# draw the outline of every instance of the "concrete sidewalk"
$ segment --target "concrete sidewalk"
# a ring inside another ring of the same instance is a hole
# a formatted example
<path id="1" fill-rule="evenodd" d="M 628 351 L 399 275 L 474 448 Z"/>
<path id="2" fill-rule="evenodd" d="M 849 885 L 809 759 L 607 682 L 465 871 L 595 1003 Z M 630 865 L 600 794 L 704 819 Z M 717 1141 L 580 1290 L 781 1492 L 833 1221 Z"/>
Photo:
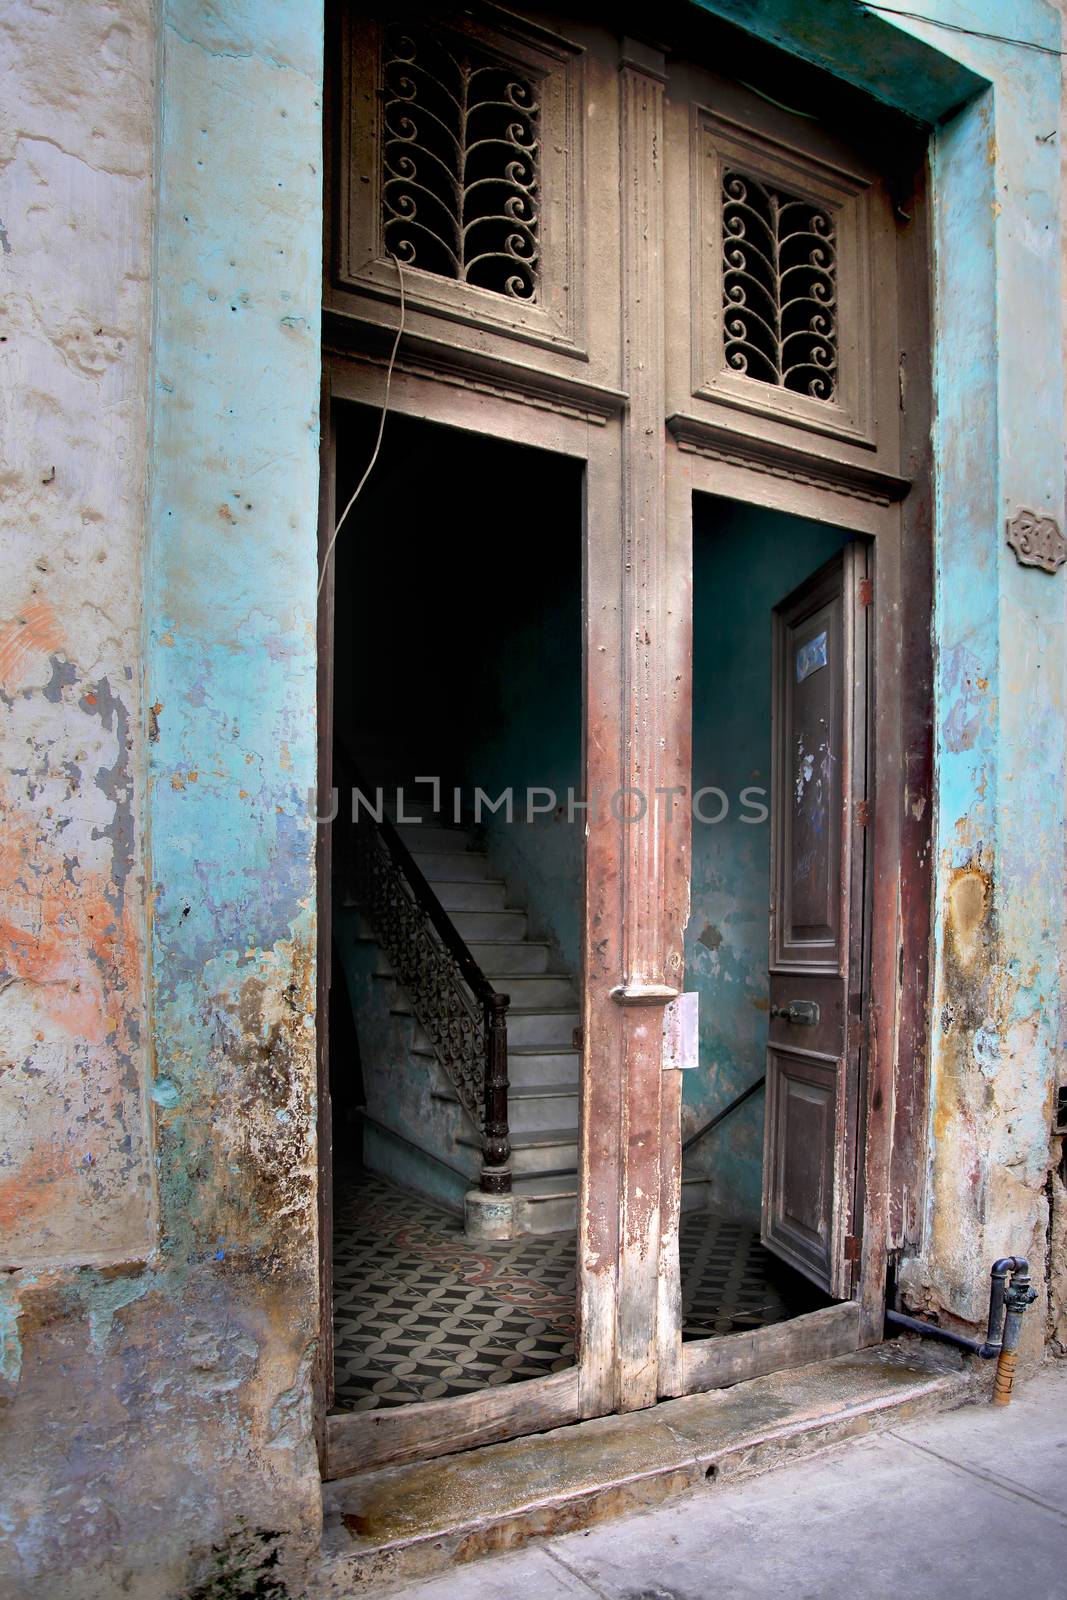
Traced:
<path id="1" fill-rule="evenodd" d="M 969 1600 L 978 1595 L 1011 1594 L 1038 1600 L 1067 1598 L 1067 1369 L 1067 1364 L 1049 1364 L 1028 1382 L 1020 1383 L 1009 1409 L 980 1404 L 915 1422 L 746 1481 L 690 1492 L 662 1506 L 531 1546 L 523 1551 L 462 1566 L 425 1582 L 386 1590 L 392 1600 L 707 1600 L 775 1597 L 790 1600 Z"/>

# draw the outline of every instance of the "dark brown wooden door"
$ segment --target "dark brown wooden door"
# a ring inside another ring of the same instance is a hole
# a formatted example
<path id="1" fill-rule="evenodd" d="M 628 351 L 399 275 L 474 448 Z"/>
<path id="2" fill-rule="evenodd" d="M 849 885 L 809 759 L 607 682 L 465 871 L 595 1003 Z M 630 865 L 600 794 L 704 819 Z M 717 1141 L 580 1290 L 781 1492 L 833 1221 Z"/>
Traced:
<path id="1" fill-rule="evenodd" d="M 762 1230 L 765 1245 L 837 1299 L 849 1296 L 856 1246 L 851 1234 L 856 1201 L 856 1160 L 863 980 L 863 859 L 868 807 L 866 789 L 866 669 L 869 590 L 865 545 L 856 540 L 784 600 L 773 612 L 773 723 L 771 829 L 770 987 Z"/>

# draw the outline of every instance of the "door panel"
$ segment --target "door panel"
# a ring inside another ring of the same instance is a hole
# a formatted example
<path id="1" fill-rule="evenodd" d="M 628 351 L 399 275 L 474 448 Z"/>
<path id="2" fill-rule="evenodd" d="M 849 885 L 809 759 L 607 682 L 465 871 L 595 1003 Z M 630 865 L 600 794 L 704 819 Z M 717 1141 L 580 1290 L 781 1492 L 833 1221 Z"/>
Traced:
<path id="1" fill-rule="evenodd" d="M 843 551 L 778 606 L 773 615 L 770 992 L 762 1234 L 765 1245 L 829 1293 L 841 1299 L 850 1294 L 852 1269 L 846 1246 L 854 1204 L 861 1006 L 849 997 L 862 994 L 862 882 L 866 765 L 866 550 L 858 541 Z"/>
<path id="2" fill-rule="evenodd" d="M 765 1223 L 765 1243 L 823 1286 L 828 1288 L 839 1243 L 835 1236 L 835 1157 L 839 1142 L 838 1125 L 842 1099 L 839 1090 L 839 1062 L 832 1057 L 805 1056 L 785 1049 L 768 1049 L 767 1105 L 769 1170 L 767 1174 L 767 1212 L 774 1231 L 768 1236 Z"/>

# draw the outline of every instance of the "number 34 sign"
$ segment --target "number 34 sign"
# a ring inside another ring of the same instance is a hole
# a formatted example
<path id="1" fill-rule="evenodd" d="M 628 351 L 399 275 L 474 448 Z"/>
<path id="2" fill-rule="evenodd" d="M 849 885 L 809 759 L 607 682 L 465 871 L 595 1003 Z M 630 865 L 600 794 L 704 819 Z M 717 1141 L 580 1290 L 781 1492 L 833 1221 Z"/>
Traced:
<path id="1" fill-rule="evenodd" d="M 1021 508 L 1007 523 L 1007 542 L 1014 551 L 1020 564 L 1038 567 L 1051 573 L 1056 572 L 1067 560 L 1067 542 L 1054 518 Z"/>

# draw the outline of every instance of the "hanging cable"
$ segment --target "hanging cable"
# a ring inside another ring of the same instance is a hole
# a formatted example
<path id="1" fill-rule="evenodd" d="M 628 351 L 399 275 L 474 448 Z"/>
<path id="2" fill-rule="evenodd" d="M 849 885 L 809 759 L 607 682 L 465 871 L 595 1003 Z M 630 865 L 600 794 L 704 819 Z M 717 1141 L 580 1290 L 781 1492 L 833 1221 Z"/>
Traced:
<path id="1" fill-rule="evenodd" d="M 864 9 L 926 23 L 944 30 L 1003 44 L 1015 46 L 1058 57 L 1064 56 L 1067 52 L 1035 41 L 987 32 L 936 18 L 928 15 L 875 3 L 875 0 L 856 0 Z"/>
<path id="2" fill-rule="evenodd" d="M 392 257 L 398 271 L 400 317 L 387 368 L 384 395 L 377 436 L 372 455 L 366 468 L 335 526 L 324 555 L 317 590 L 317 598 L 321 597 L 321 592 L 333 551 L 342 527 L 365 485 L 379 456 L 389 404 L 391 383 L 398 349 L 405 328 L 406 310 L 403 267 L 394 253 Z"/>

